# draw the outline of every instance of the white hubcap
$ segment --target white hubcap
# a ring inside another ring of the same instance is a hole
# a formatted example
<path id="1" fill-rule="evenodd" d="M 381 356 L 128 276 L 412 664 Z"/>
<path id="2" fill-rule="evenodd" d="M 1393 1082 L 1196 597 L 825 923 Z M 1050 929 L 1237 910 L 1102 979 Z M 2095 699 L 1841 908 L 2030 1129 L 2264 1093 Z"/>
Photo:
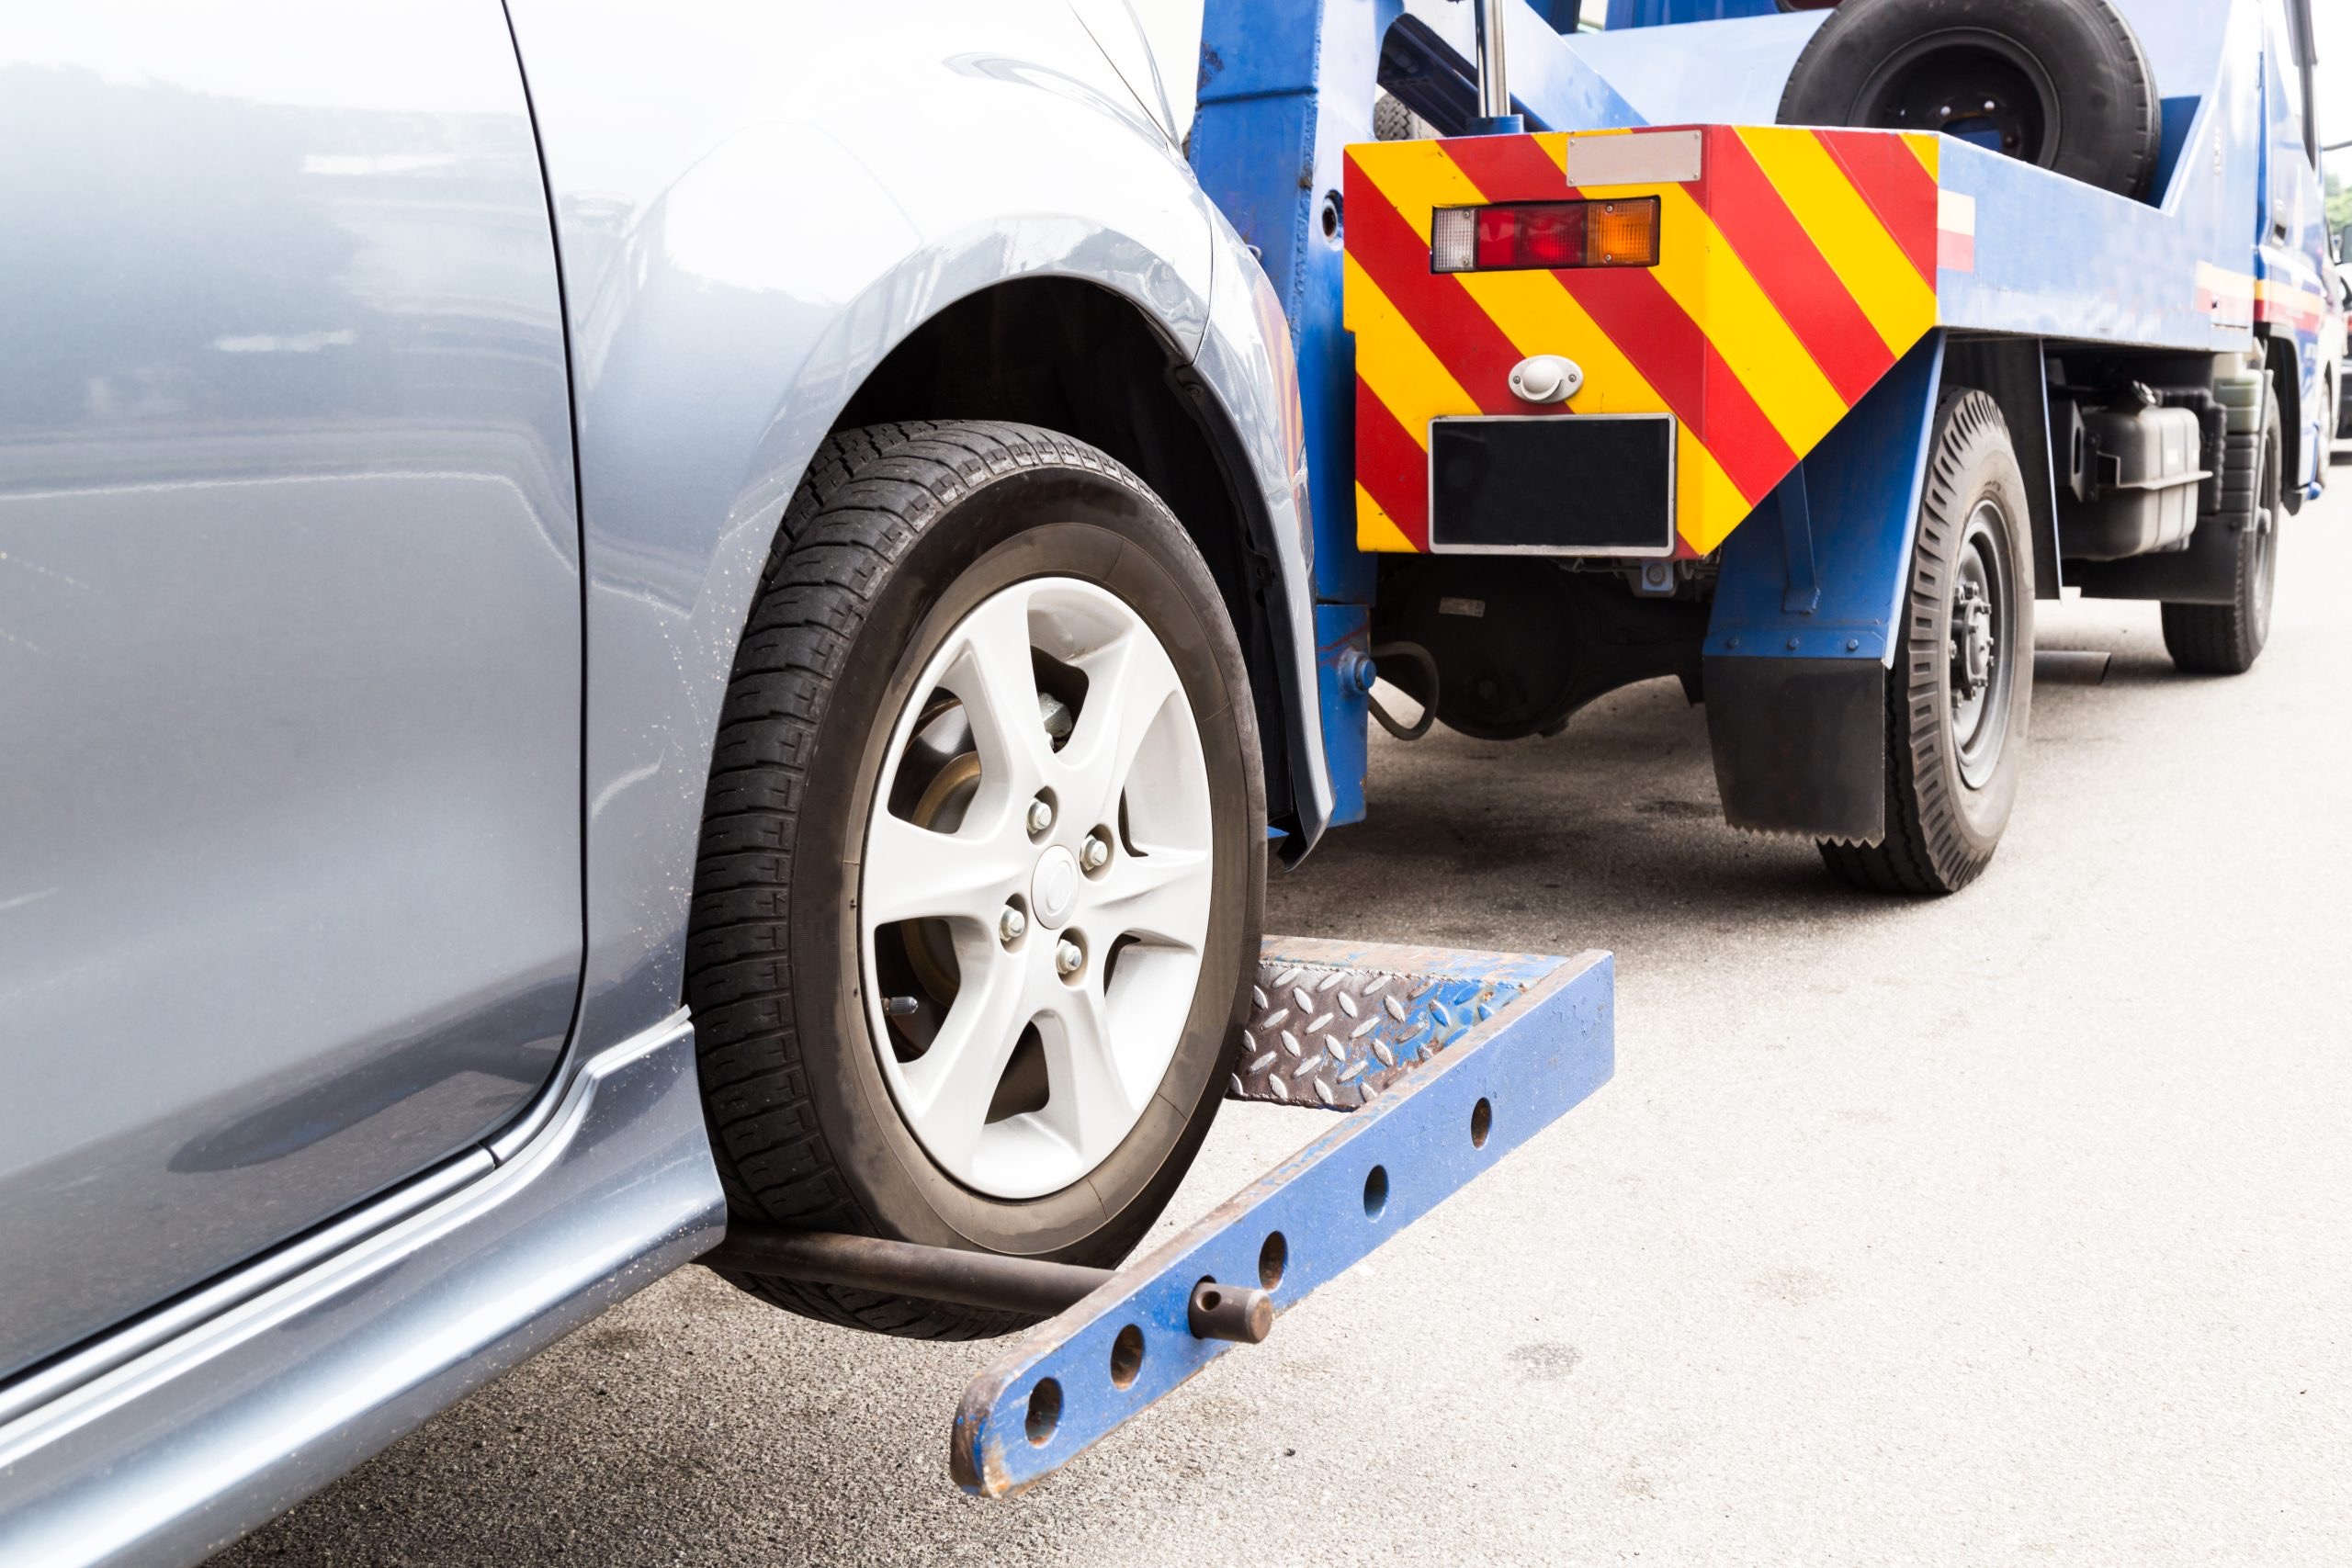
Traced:
<path id="1" fill-rule="evenodd" d="M 1115 595 L 1079 579 L 1042 578 L 1000 590 L 958 624 L 926 666 L 895 724 L 867 824 L 859 883 L 860 976 L 869 1022 L 899 1111 L 934 1161 L 967 1186 L 1005 1200 L 1041 1196 L 1083 1179 L 1140 1121 L 1172 1058 L 1197 988 L 1213 893 L 1209 787 L 1199 732 L 1174 666 L 1148 625 Z"/>

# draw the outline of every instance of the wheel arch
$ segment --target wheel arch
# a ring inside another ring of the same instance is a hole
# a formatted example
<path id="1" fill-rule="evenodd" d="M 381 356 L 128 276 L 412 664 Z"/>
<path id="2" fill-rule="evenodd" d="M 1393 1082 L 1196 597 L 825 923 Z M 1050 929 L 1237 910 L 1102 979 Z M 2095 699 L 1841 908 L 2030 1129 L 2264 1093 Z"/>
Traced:
<path id="1" fill-rule="evenodd" d="M 2269 333 L 2264 337 L 2266 366 L 2279 402 L 2283 503 L 2290 513 L 2301 510 L 2307 454 L 2304 450 L 2303 374 L 2299 343 L 2291 336 Z"/>
<path id="2" fill-rule="evenodd" d="M 1086 441 L 1128 467 L 1161 497 L 1198 546 L 1231 615 L 1249 669 L 1261 733 L 1270 820 L 1299 838 L 1318 826 L 1306 750 L 1314 737 L 1299 734 L 1298 710 L 1312 711 L 1312 693 L 1298 692 L 1296 611 L 1290 592 L 1304 575 L 1306 562 L 1285 543 L 1300 536 L 1295 521 L 1274 514 L 1250 441 L 1231 411 L 1214 368 L 1188 353 L 1136 302 L 1088 278 L 1065 275 L 1006 278 L 965 295 L 922 320 L 875 366 L 841 408 L 834 428 L 925 419 L 992 419 L 1043 425 Z"/>

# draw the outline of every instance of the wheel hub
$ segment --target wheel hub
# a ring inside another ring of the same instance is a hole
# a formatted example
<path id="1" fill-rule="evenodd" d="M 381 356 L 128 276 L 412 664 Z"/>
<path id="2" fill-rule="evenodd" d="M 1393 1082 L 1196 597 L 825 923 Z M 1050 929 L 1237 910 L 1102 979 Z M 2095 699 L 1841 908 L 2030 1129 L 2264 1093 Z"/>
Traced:
<path id="1" fill-rule="evenodd" d="M 1047 929 L 1057 929 L 1066 923 L 1077 900 L 1080 876 L 1077 859 L 1069 849 L 1057 844 L 1048 848 L 1037 858 L 1031 880 L 1031 905 L 1039 921 Z"/>
<path id="2" fill-rule="evenodd" d="M 1141 1122 L 1182 1039 L 1202 970 L 1215 885 L 1206 756 L 1176 667 L 1148 625 L 1123 600 L 1082 580 L 1045 577 L 1016 583 L 983 600 L 949 633 L 917 678 L 885 749 L 857 874 L 860 977 L 877 1056 L 901 1119 L 940 1168 L 980 1194 L 1010 1200 L 1041 1197 L 1085 1179 Z"/>
<path id="3" fill-rule="evenodd" d="M 2008 555 L 2007 522 L 1990 500 L 1980 502 L 1968 517 L 1954 565 L 1947 649 L 1947 680 L 1951 737 L 1962 781 L 1969 788 L 1981 788 L 1993 777 L 2005 741 L 2013 685 L 2011 621 L 2016 613 L 2014 574 Z"/>
<path id="4" fill-rule="evenodd" d="M 1973 579 L 1962 581 L 1954 612 L 1955 691 L 1964 699 L 1974 699 L 1984 690 L 1991 679 L 1995 649 L 1992 606 L 1981 582 Z"/>

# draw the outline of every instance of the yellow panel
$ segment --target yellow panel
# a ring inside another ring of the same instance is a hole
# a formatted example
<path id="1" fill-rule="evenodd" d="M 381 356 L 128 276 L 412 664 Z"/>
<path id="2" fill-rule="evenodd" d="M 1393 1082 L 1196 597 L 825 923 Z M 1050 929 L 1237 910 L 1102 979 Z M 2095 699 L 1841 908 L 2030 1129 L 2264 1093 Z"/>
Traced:
<path id="1" fill-rule="evenodd" d="M 1900 356 L 1935 322 L 1935 294 L 1813 132 L 1800 128 L 1743 128 L 1737 132 L 1779 193 L 1874 326 L 1891 352 Z"/>
<path id="2" fill-rule="evenodd" d="M 1751 507 L 1702 444 L 1692 437 L 1686 427 L 1678 427 L 1677 531 L 1692 550 L 1702 556 L 1715 548 L 1748 514 Z"/>
<path id="3" fill-rule="evenodd" d="M 1421 140 L 1351 148 L 1359 164 L 1425 243 L 1430 240 L 1432 210 L 1438 207 L 1484 204 L 1486 197 L 1432 141 Z"/>
<path id="4" fill-rule="evenodd" d="M 1651 185 L 1587 194 L 1665 197 L 1661 282 L 1706 330 L 1728 366 L 1747 383 L 1792 448 L 1804 451 L 1845 411 L 1829 384 L 1705 215 L 1679 186 Z M 1583 413 L 1668 412 L 1662 397 L 1555 277 L 1538 270 L 1456 274 L 1469 297 L 1522 355 L 1561 354 L 1577 362 L 1587 377 L 1573 407 Z M 1356 336 L 1358 373 L 1419 443 L 1426 445 L 1426 422 L 1434 415 L 1476 412 L 1477 405 L 1351 256 L 1346 272 L 1345 321 Z M 1434 208 L 1484 203 L 1486 197 L 1433 142 L 1396 142 L 1351 149 L 1359 166 L 1426 243 Z M 1688 427 L 1677 424 L 1677 533 L 1700 554 L 1714 548 L 1750 513 L 1749 504 Z M 1359 486 L 1357 543 L 1367 551 L 1409 551 L 1412 545 Z M 1566 136 L 1548 133 L 1535 139 L 1554 163 L 1564 163 Z"/>
<path id="5" fill-rule="evenodd" d="M 1366 552 L 1418 553 L 1414 546 L 1359 482 L 1355 487 L 1356 547 Z"/>
<path id="6" fill-rule="evenodd" d="M 1427 448 L 1427 423 L 1431 417 L 1476 412 L 1476 404 L 1351 255 L 1345 258 L 1345 298 L 1347 325 L 1356 333 L 1356 373 L 1419 444 Z"/>

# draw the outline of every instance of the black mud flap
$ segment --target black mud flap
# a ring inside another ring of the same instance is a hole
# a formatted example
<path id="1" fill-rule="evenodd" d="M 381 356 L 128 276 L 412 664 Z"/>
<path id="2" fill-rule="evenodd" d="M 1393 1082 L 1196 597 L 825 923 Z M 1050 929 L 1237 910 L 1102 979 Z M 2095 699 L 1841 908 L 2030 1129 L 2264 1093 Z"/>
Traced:
<path id="1" fill-rule="evenodd" d="M 2211 513 L 2199 515 L 2185 548 L 2110 561 L 2069 563 L 2068 575 L 2086 597 L 2161 601 L 2178 604 L 2223 604 L 2234 603 L 2242 526 L 2236 518 Z"/>
<path id="2" fill-rule="evenodd" d="M 1875 844 L 1885 835 L 1886 671 L 1876 660 L 1719 656 L 1704 660 L 1705 705 L 1715 772 L 1726 821 L 1735 828 Z"/>

